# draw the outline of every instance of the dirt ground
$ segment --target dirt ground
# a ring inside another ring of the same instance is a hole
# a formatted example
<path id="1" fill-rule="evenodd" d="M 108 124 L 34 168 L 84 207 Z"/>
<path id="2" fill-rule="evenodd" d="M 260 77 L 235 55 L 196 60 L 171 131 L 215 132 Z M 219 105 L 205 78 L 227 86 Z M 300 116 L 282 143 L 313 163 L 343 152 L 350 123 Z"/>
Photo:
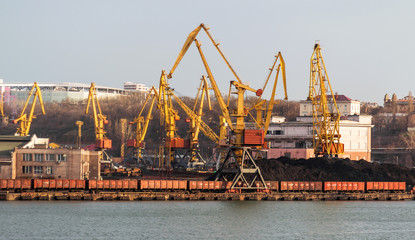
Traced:
<path id="1" fill-rule="evenodd" d="M 396 165 L 371 163 L 364 160 L 354 161 L 347 159 L 312 158 L 305 160 L 307 159 L 292 160 L 288 158 L 281 157 L 276 159 L 267 159 L 257 161 L 257 164 L 260 168 L 264 179 L 270 181 L 274 180 L 277 181 L 285 180 L 292 181 L 405 181 L 409 185 L 414 186 L 415 182 L 415 169 L 410 169 Z"/>

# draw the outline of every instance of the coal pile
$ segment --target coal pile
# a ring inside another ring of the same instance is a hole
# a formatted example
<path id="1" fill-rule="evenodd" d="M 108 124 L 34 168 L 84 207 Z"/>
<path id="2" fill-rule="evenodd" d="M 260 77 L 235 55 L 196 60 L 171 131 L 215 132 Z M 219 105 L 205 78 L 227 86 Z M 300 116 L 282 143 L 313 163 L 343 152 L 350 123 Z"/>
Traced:
<path id="1" fill-rule="evenodd" d="M 371 163 L 364 160 L 357 161 L 353 161 L 349 159 L 314 158 L 294 160 L 288 158 L 283 157 L 275 159 L 266 159 L 255 161 L 260 168 L 265 181 L 403 181 L 412 186 L 415 184 L 415 169 L 410 169 L 396 165 Z"/>

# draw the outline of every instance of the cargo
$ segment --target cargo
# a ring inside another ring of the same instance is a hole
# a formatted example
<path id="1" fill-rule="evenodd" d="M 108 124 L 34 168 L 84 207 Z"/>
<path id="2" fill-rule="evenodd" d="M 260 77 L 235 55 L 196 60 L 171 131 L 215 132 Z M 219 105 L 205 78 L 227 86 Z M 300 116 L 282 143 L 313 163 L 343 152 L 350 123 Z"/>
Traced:
<path id="1" fill-rule="evenodd" d="M 14 189 L 15 187 L 15 180 L 11 179 L 8 179 L 7 182 L 7 189 Z"/>
<path id="2" fill-rule="evenodd" d="M 137 190 L 138 188 L 138 181 L 136 180 L 129 180 L 129 190 Z"/>
<path id="3" fill-rule="evenodd" d="M 209 182 L 207 181 L 203 181 L 203 185 L 202 189 L 207 190 L 209 189 Z"/>
<path id="4" fill-rule="evenodd" d="M 0 181 L 0 185 L 1 189 L 7 189 L 7 179 L 1 179 Z"/>
<path id="5" fill-rule="evenodd" d="M 179 188 L 179 181 L 177 180 L 173 180 L 173 184 L 172 182 L 173 186 L 174 191 L 175 190 L 178 190 Z M 196 189 L 196 182 L 194 181 L 193 180 L 194 184 L 194 188 L 192 189 Z"/>
<path id="6" fill-rule="evenodd" d="M 129 188 L 129 180 L 122 180 L 122 188 L 120 189 L 124 189 L 128 190 Z"/>
<path id="7" fill-rule="evenodd" d="M 187 181 L 185 180 L 179 180 L 179 189 L 182 190 L 187 190 Z"/>
<path id="8" fill-rule="evenodd" d="M 63 189 L 69 189 L 70 187 L 70 181 L 68 180 L 62 180 L 63 182 Z"/>
<path id="9" fill-rule="evenodd" d="M 358 189 L 357 190 L 361 192 L 365 192 L 365 183 L 363 182 L 358 182 L 357 185 L 358 185 Z"/>
<path id="10" fill-rule="evenodd" d="M 155 181 L 153 180 L 148 180 L 148 188 L 146 189 L 154 189 L 155 187 Z"/>
<path id="11" fill-rule="evenodd" d="M 140 188 L 141 190 L 145 190 L 149 188 L 149 180 L 140 180 Z"/>
<path id="12" fill-rule="evenodd" d="M 116 189 L 123 189 L 123 180 L 115 180 L 116 184 L 115 190 Z"/>
<path id="13" fill-rule="evenodd" d="M 56 181 L 56 188 L 58 189 L 62 189 L 63 187 L 63 180 L 59 179 L 57 180 Z"/>
<path id="14" fill-rule="evenodd" d="M 303 182 L 299 182 L 298 185 L 298 190 L 301 191 L 306 191 L 305 187 L 305 183 Z"/>
<path id="15" fill-rule="evenodd" d="M 166 189 L 173 190 L 173 180 L 167 180 L 166 183 Z"/>
<path id="16" fill-rule="evenodd" d="M 161 183 L 161 187 L 160 188 L 164 190 L 167 189 L 167 180 L 162 180 L 160 181 Z"/>
<path id="17" fill-rule="evenodd" d="M 288 189 L 288 182 L 284 181 L 281 181 L 281 191 L 287 191 Z"/>
<path id="18" fill-rule="evenodd" d="M 22 189 L 22 180 L 21 179 L 17 179 L 15 180 L 14 181 L 14 188 L 17 189 Z"/>
<path id="19" fill-rule="evenodd" d="M 323 182 L 314 182 L 315 184 L 315 191 L 323 191 Z"/>
<path id="20" fill-rule="evenodd" d="M 161 181 L 159 180 L 154 180 L 154 189 L 159 190 L 161 187 Z"/>
<path id="21" fill-rule="evenodd" d="M 198 190 L 202 190 L 203 188 L 203 181 L 197 181 L 197 188 Z"/>
<path id="22" fill-rule="evenodd" d="M 366 189 L 367 191 L 371 191 L 374 190 L 374 182 L 366 182 Z"/>
<path id="23" fill-rule="evenodd" d="M 34 186 L 33 184 L 34 189 L 41 189 L 43 186 L 42 179 L 34 179 Z"/>
<path id="24" fill-rule="evenodd" d="M 406 183 L 404 182 L 398 182 L 398 187 L 399 191 L 405 191 L 406 189 Z"/>
<path id="25" fill-rule="evenodd" d="M 310 182 L 304 182 L 304 188 L 303 186 L 304 191 L 310 191 Z"/>
<path id="26" fill-rule="evenodd" d="M 43 179 L 42 184 L 42 188 L 45 189 L 49 189 L 50 187 L 50 181 L 47 179 Z"/>
<path id="27" fill-rule="evenodd" d="M 215 188 L 215 182 L 213 181 L 209 181 L 208 184 L 209 188 L 208 186 L 209 190 L 214 190 Z"/>
<path id="28" fill-rule="evenodd" d="M 293 191 L 294 189 L 294 183 L 293 182 L 289 182 L 287 183 L 288 187 L 288 191 Z"/>
<path id="29" fill-rule="evenodd" d="M 222 184 L 222 182 L 220 181 L 215 181 L 214 184 L 214 190 L 221 190 Z"/>
<path id="30" fill-rule="evenodd" d="M 50 189 L 56 189 L 56 181 L 57 180 L 53 179 L 48 180 L 50 181 L 50 186 L 49 184 Z"/>
<path id="31" fill-rule="evenodd" d="M 76 188 L 79 189 L 85 189 L 85 180 L 76 180 Z"/>
<path id="32" fill-rule="evenodd" d="M 92 189 L 97 189 L 97 180 L 89 180 L 88 182 L 89 186 L 89 189 L 94 190 Z"/>
<path id="33" fill-rule="evenodd" d="M 348 191 L 348 184 L 350 183 L 346 182 L 341 182 L 341 191 Z"/>
<path id="34" fill-rule="evenodd" d="M 110 181 L 108 180 L 101 180 L 103 181 L 103 185 L 102 189 L 110 189 Z"/>
<path id="35" fill-rule="evenodd" d="M 70 189 L 76 189 L 76 180 L 69 180 L 70 182 Z"/>

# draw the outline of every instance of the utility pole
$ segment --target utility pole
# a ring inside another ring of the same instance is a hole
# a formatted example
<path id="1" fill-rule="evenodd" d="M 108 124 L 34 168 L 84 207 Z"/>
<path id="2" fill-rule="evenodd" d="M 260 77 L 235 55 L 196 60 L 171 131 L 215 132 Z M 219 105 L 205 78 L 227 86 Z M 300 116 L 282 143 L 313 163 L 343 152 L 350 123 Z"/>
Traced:
<path id="1" fill-rule="evenodd" d="M 82 125 L 85 123 L 82 121 L 76 121 L 76 124 L 78 127 L 77 142 L 76 140 L 77 146 L 79 149 L 81 145 L 81 143 L 82 129 Z"/>
<path id="2" fill-rule="evenodd" d="M 122 118 L 124 119 L 120 119 L 121 127 L 121 147 L 120 152 L 121 160 L 124 161 L 125 153 L 125 131 L 127 120 L 127 119 Z"/>

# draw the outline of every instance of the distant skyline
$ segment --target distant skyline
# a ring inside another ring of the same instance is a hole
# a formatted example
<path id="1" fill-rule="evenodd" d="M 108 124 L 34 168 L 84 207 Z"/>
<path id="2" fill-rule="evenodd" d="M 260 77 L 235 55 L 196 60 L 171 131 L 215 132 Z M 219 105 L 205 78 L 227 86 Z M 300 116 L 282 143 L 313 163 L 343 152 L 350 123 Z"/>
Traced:
<path id="1" fill-rule="evenodd" d="M 289 100 L 302 100 L 307 97 L 309 80 L 309 62 L 315 41 L 319 40 L 330 80 L 334 91 L 356 100 L 383 103 L 383 95 L 396 93 L 399 99 L 407 96 L 409 91 L 414 92 L 415 68 L 415 33 L 412 25 L 415 21 L 415 1 L 386 1 L 382 0 L 348 1 L 344 0 L 286 1 L 271 0 L 263 1 L 234 0 L 222 1 L 183 1 L 85 0 L 61 1 L 45 0 L 31 1 L 27 0 L 19 1 L 0 1 L 0 78 L 6 83 L 28 82 L 51 83 L 74 82 L 122 88 L 125 81 L 157 86 L 162 69 L 170 70 L 188 34 L 202 22 L 211 27 L 210 32 L 220 42 L 220 46 L 243 82 L 256 89 L 262 87 L 275 54 L 281 51 L 286 62 L 288 93 Z M 200 77 L 206 74 L 196 48 L 193 44 L 175 72 L 170 84 L 179 94 L 194 97 Z M 228 94 L 229 81 L 235 80 L 204 32 L 200 32 L 199 39 L 222 93 Z M 279 81 L 277 98 L 282 99 L 282 81 Z"/>

